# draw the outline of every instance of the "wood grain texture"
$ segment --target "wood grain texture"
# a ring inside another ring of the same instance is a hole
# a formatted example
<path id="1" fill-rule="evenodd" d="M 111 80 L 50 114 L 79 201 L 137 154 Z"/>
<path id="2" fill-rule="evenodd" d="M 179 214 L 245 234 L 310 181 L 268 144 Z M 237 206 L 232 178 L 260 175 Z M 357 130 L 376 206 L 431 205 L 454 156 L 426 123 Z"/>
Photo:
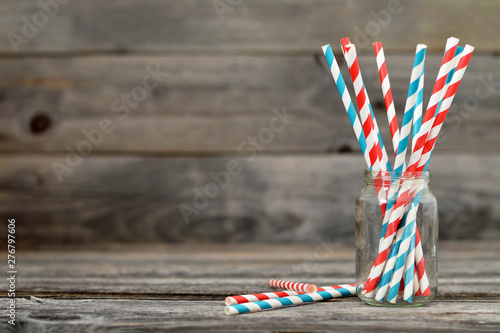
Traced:
<path id="1" fill-rule="evenodd" d="M 456 35 L 477 48 L 440 138 L 432 166 L 436 166 L 433 183 L 441 205 L 441 235 L 444 239 L 463 238 L 495 239 L 500 233 L 498 154 L 500 126 L 500 67 L 499 6 L 496 1 L 443 0 L 414 2 L 402 0 L 395 12 L 384 18 L 392 2 L 330 1 L 198 0 L 174 1 L 148 0 L 73 1 L 53 7 L 59 0 L 23 1 L 6 0 L 0 3 L 0 126 L 0 218 L 18 218 L 25 246 L 119 242 L 277 242 L 314 241 L 321 236 L 350 241 L 353 236 L 353 202 L 361 186 L 363 164 L 353 132 L 319 47 L 330 42 L 338 52 L 337 41 L 347 35 L 358 45 L 363 75 L 387 146 L 389 135 L 371 43 L 376 40 L 383 40 L 397 110 L 403 110 L 416 43 L 428 43 L 425 101 L 430 94 L 447 36 Z M 237 176 L 186 223 L 179 211 L 179 204 L 192 204 L 196 191 L 213 181 L 209 173 L 224 170 L 233 159 L 242 166 L 242 173 Z M 250 140 L 270 127 L 276 109 L 294 116 L 286 126 L 260 147 L 257 160 L 249 162 Z M 55 14 L 14 51 L 11 44 L 12 32 L 22 36 L 35 17 L 43 18 L 42 4 L 51 4 Z M 64 174 L 62 183 L 55 175 L 52 162 L 66 163 L 66 153 L 86 146 L 90 155 Z M 112 128 L 92 145 L 83 132 L 103 128 L 105 120 Z M 133 93 L 141 97 L 139 102 L 119 102 Z M 214 4 L 226 6 L 221 18 Z M 154 76 L 159 86 L 144 91 L 145 83 L 156 85 Z M 334 154 L 356 151 L 358 156 Z M 365 41 L 360 31 L 369 31 Z"/>
<path id="2" fill-rule="evenodd" d="M 497 318 L 500 312 L 498 298 L 470 300 L 438 300 L 423 308 L 405 309 L 390 309 L 370 307 L 352 297 L 347 299 L 330 301 L 319 304 L 306 305 L 299 308 L 292 308 L 232 317 L 227 317 L 224 313 L 223 301 L 177 301 L 155 300 L 94 300 L 61 300 L 45 299 L 19 300 L 19 304 L 26 315 L 20 315 L 18 325 L 22 325 L 22 330 L 17 332 L 30 333 L 45 331 L 80 332 L 251 332 L 299 331 L 316 332 L 433 332 L 498 332 L 499 326 Z M 15 332 L 3 322 L 1 327 L 4 332 Z M 404 319 L 404 324 L 396 322 L 395 317 Z"/>
<path id="3" fill-rule="evenodd" d="M 371 51 L 371 44 L 377 40 L 383 40 L 387 49 L 412 51 L 417 43 L 427 43 L 431 49 L 442 49 L 445 39 L 452 34 L 483 50 L 499 51 L 500 39 L 497 33 L 500 8 L 495 0 L 475 2 L 446 0 L 413 2 L 404 0 L 375 2 L 339 0 L 335 1 L 319 0 L 305 2 L 298 0 L 274 1 L 257 0 L 247 1 L 220 1 L 218 6 L 222 14 L 218 14 L 212 0 L 171 1 L 151 0 L 113 0 L 101 1 L 95 0 L 82 2 L 72 1 L 60 7 L 56 15 L 34 33 L 27 32 L 27 42 L 19 45 L 20 52 L 100 52 L 104 51 L 127 52 L 226 52 L 231 51 L 258 52 L 310 52 L 327 42 L 337 43 L 342 37 L 351 36 L 361 49 Z M 12 0 L 2 2 L 0 9 L 4 19 L 0 21 L 0 31 L 15 33 L 22 37 L 23 18 L 33 23 L 33 16 L 42 11 L 37 1 L 23 2 Z M 14 55 L 13 47 L 6 36 L 0 40 L 0 51 Z"/>
<path id="4" fill-rule="evenodd" d="M 55 243 L 101 243 L 110 241 L 141 242 L 161 241 L 168 242 L 190 241 L 221 242 L 281 242 L 314 241 L 319 237 L 327 236 L 334 240 L 352 240 L 354 235 L 354 201 L 362 186 L 363 158 L 357 155 L 336 155 L 257 156 L 255 160 L 249 161 L 247 156 L 208 158 L 184 158 L 97 156 L 85 159 L 59 182 L 51 166 L 54 161 L 65 162 L 62 155 L 46 156 L 29 155 L 1 157 L 0 192 L 0 217 L 20 220 L 19 232 L 24 236 L 20 238 L 31 246 Z M 431 186 L 437 195 L 440 206 L 440 236 L 444 239 L 474 238 L 493 239 L 499 235 L 500 213 L 497 203 L 500 198 L 499 186 L 500 175 L 497 167 L 500 161 L 498 156 L 475 154 L 443 155 L 435 154 L 431 166 L 433 176 Z M 211 190 L 206 185 L 215 182 L 211 175 L 227 169 L 228 163 L 238 163 L 241 173 L 228 178 L 227 185 Z M 197 211 L 189 216 L 187 224 L 179 210 L 181 204 Z M 195 193 L 214 193 L 219 192 L 212 199 Z"/>
<path id="5" fill-rule="evenodd" d="M 418 308 L 382 308 L 365 305 L 354 296 L 303 306 L 238 316 L 228 317 L 223 312 L 225 296 L 271 290 L 266 284 L 270 277 L 295 278 L 318 284 L 348 283 L 354 280 L 354 247 L 324 240 L 314 244 L 276 245 L 141 245 L 129 246 L 108 244 L 89 250 L 81 248 L 47 251 L 20 251 L 18 255 L 23 274 L 19 274 L 16 331 L 2 319 L 0 326 L 2 332 L 139 332 L 185 332 L 254 331 L 265 332 L 299 330 L 319 332 L 343 331 L 350 332 L 497 332 L 500 328 L 498 318 L 500 314 L 500 262 L 497 254 L 500 250 L 498 242 L 441 242 L 439 252 L 440 281 L 438 297 L 426 306 Z M 1 316 L 5 317 L 6 311 L 2 305 Z M 1 304 L 7 300 L 2 293 Z"/>
<path id="6" fill-rule="evenodd" d="M 282 57 L 251 56 L 191 57 L 174 56 L 164 57 L 101 57 L 42 59 L 0 59 L 0 151 L 21 152 L 67 152 L 87 140 L 83 132 L 100 129 L 100 122 L 108 118 L 112 129 L 96 144 L 92 144 L 92 151 L 123 153 L 209 154 L 234 152 L 250 137 L 258 136 L 263 129 L 269 129 L 274 109 L 287 112 L 291 117 L 285 127 L 266 136 L 265 152 L 317 152 L 360 151 L 334 83 L 323 59 L 310 56 Z M 500 57 L 485 55 L 474 55 L 443 129 L 437 150 L 498 151 L 500 120 L 498 105 L 500 101 Z M 396 107 L 400 112 L 404 108 L 413 58 L 409 55 L 394 55 L 387 58 Z M 365 81 L 386 143 L 390 141 L 378 76 L 373 56 L 360 57 Z M 429 98 L 442 55 L 430 54 L 427 60 L 425 102 Z M 49 123 L 46 131 L 41 127 L 38 133 L 31 128 L 37 115 L 46 117 Z M 136 102 L 121 102 L 122 96 L 140 92 L 140 88 L 147 93 Z M 144 78 L 149 78 L 146 84 L 159 86 L 149 92 L 143 88 Z M 158 83 L 149 73 L 158 67 Z"/>

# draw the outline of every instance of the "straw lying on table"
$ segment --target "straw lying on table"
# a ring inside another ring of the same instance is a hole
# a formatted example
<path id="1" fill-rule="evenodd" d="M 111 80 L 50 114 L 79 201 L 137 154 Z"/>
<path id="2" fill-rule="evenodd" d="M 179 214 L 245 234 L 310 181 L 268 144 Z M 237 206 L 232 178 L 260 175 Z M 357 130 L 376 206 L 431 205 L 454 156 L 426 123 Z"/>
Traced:
<path id="1" fill-rule="evenodd" d="M 280 288 L 293 291 L 305 293 L 313 293 L 317 291 L 317 289 L 316 285 L 297 282 L 287 281 L 274 279 L 270 279 L 267 284 L 271 287 Z"/>
<path id="2" fill-rule="evenodd" d="M 463 48 L 458 46 L 458 39 L 451 37 L 447 40 L 444 55 L 430 99 L 424 116 L 422 118 L 423 83 L 426 45 L 417 46 L 401 130 L 399 130 L 383 48 L 380 42 L 374 44 L 376 59 L 391 135 L 395 156 L 394 171 L 400 174 L 405 171 L 409 178 L 402 181 L 374 181 L 383 217 L 379 248 L 379 252 L 363 288 L 364 296 L 395 303 L 399 292 L 403 290 L 403 299 L 413 303 L 413 296 L 430 296 L 431 292 L 425 269 L 425 264 L 420 235 L 415 221 L 423 187 L 415 180 L 415 172 L 426 171 L 438 135 L 464 73 L 474 48 L 468 44 Z M 323 51 L 333 76 L 369 169 L 383 174 L 391 169 L 374 114 L 363 82 L 354 44 L 350 43 L 349 38 L 343 38 L 340 43 L 349 71 L 358 103 L 361 126 L 337 64 L 330 45 L 323 46 Z M 406 151 L 410 148 L 409 139 L 412 130 L 411 154 L 407 167 L 405 161 Z"/>

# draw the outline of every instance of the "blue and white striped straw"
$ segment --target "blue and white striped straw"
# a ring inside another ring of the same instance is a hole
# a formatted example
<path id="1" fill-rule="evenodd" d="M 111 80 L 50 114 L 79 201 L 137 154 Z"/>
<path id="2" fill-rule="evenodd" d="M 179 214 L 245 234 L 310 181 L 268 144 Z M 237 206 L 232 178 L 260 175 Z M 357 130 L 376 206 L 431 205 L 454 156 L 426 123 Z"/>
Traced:
<path id="1" fill-rule="evenodd" d="M 394 165 L 394 172 L 403 172 L 405 168 L 405 159 L 408 146 L 409 138 L 412 126 L 412 121 L 414 114 L 414 112 L 417 107 L 419 90 L 420 80 L 424 73 L 425 57 L 427 46 L 423 44 L 418 44 L 416 48 L 415 56 L 411 75 L 409 88 L 405 108 L 404 116 L 399 138 L 400 138 Z M 423 90 L 423 82 L 421 87 Z M 422 104 L 420 101 L 420 107 Z"/>
<path id="2" fill-rule="evenodd" d="M 415 283 L 416 281 L 418 286 L 418 279 L 415 275 L 415 259 L 416 228 L 416 219 L 412 219 L 414 220 L 410 223 L 412 228 L 411 231 L 410 242 L 410 246 L 407 254 L 406 259 L 404 270 L 404 295 L 403 299 L 411 303 L 413 302 L 413 296 L 416 291 L 415 288 Z M 410 211 L 414 209 L 417 210 L 418 208 L 418 203 L 412 203 L 411 206 Z M 417 281 L 413 280 L 417 278 Z"/>
<path id="3" fill-rule="evenodd" d="M 416 141 L 415 138 L 420 129 L 422 122 L 423 102 L 424 82 L 425 62 L 425 58 L 422 64 L 422 71 L 420 76 L 418 80 L 417 91 L 417 97 L 413 114 L 412 138 L 412 152 Z"/>
<path id="4" fill-rule="evenodd" d="M 347 91 L 346 85 L 335 57 L 330 44 L 322 46 L 323 51 L 332 75 L 336 84 L 346 111 L 360 146 L 368 168 L 372 171 L 372 166 L 370 161 L 369 152 L 367 149 L 367 145 L 364 132 L 348 90 Z"/>

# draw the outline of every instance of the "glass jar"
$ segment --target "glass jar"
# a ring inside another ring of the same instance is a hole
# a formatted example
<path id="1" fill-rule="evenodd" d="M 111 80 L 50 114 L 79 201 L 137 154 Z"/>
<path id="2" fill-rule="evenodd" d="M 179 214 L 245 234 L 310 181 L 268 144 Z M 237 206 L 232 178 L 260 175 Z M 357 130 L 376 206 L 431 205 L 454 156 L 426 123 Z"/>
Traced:
<path id="1" fill-rule="evenodd" d="M 356 201 L 356 230 L 355 234 L 357 291 L 358 297 L 366 303 L 377 306 L 418 306 L 426 304 L 434 298 L 437 292 L 438 280 L 437 257 L 438 225 L 438 214 L 437 199 L 429 187 L 430 175 L 429 171 L 400 173 L 365 171 L 364 176 L 365 187 L 361 191 Z"/>

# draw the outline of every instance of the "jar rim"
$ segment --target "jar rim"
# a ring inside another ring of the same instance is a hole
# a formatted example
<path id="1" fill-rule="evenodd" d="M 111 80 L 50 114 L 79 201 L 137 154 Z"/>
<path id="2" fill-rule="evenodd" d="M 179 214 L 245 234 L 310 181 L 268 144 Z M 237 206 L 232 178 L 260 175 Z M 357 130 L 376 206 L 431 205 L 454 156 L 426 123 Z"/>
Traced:
<path id="1" fill-rule="evenodd" d="M 422 180 L 428 182 L 430 181 L 431 175 L 429 170 L 423 171 L 406 171 L 402 172 L 386 171 L 373 171 L 365 169 L 364 172 L 364 177 L 366 182 L 376 180 L 374 179 L 381 180 L 392 180 L 390 181 L 399 180 Z"/>

